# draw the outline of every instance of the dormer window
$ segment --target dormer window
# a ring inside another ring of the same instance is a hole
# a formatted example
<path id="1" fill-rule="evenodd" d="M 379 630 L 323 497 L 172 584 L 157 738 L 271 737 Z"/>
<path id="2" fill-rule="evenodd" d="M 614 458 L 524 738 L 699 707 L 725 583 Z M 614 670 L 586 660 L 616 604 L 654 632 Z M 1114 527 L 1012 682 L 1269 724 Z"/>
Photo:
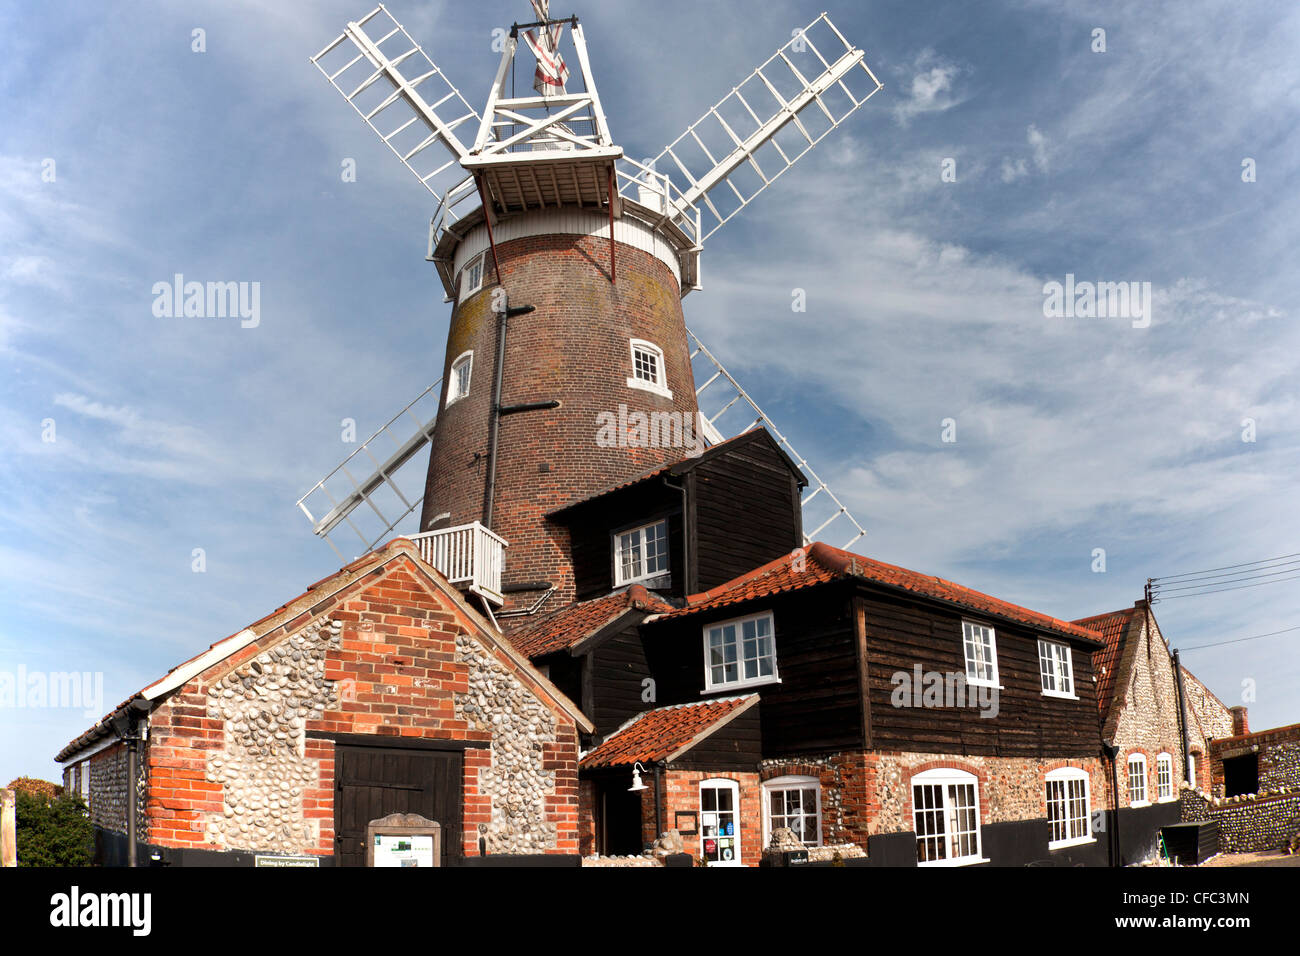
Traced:
<path id="1" fill-rule="evenodd" d="M 614 556 L 615 586 L 666 576 L 669 572 L 668 529 L 667 520 L 663 519 L 653 523 L 614 534 L 615 552 Z"/>
<path id="2" fill-rule="evenodd" d="M 460 300 L 463 301 L 482 288 L 486 266 L 486 252 L 473 258 L 462 271 L 461 278 Z"/>
<path id="3" fill-rule="evenodd" d="M 450 405 L 469 394 L 472 370 L 473 352 L 467 351 L 456 358 L 451 367 L 447 392 L 446 407 Z"/>
<path id="4" fill-rule="evenodd" d="M 634 339 L 630 342 L 633 375 L 627 378 L 628 387 L 650 391 L 668 398 L 672 398 L 672 392 L 668 387 L 663 352 L 659 347 L 649 341 Z"/>
<path id="5" fill-rule="evenodd" d="M 774 638 L 773 617 L 770 611 L 709 625 L 704 628 L 705 692 L 709 691 L 776 682 L 778 678 Z"/>

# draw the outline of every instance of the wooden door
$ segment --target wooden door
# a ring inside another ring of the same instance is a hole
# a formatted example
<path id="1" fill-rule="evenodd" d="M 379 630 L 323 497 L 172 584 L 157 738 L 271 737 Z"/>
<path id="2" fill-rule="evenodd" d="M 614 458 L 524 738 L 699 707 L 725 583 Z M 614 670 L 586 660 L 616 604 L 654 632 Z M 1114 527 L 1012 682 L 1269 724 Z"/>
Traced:
<path id="1" fill-rule="evenodd" d="M 461 858 L 462 795 L 462 754 L 458 752 L 342 745 L 336 747 L 335 835 L 336 845 L 336 863 L 341 866 L 364 866 L 366 829 L 369 822 L 393 813 L 415 813 L 440 823 L 442 828 L 442 866 L 456 865 Z"/>

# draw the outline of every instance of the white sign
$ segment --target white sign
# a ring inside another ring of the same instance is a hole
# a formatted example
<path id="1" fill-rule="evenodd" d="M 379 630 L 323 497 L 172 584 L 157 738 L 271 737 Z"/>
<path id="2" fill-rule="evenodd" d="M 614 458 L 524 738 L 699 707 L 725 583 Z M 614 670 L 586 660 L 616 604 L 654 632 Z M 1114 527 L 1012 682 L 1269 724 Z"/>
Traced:
<path id="1" fill-rule="evenodd" d="M 374 841 L 373 867 L 431 867 L 435 865 L 433 854 L 433 835 L 399 835 L 375 834 Z"/>

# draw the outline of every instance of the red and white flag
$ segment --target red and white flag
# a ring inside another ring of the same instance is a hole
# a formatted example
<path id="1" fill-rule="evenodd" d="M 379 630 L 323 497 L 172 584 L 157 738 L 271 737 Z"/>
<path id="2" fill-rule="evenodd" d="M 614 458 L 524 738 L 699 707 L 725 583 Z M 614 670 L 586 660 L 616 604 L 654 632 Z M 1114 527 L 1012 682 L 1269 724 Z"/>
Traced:
<path id="1" fill-rule="evenodd" d="M 565 93 L 565 85 L 569 77 L 569 70 L 558 50 L 562 32 L 562 24 L 557 24 L 523 32 L 525 41 L 537 59 L 537 68 L 535 73 L 534 88 L 541 96 L 559 95 Z M 540 22 L 549 20 L 549 0 L 529 0 Z"/>

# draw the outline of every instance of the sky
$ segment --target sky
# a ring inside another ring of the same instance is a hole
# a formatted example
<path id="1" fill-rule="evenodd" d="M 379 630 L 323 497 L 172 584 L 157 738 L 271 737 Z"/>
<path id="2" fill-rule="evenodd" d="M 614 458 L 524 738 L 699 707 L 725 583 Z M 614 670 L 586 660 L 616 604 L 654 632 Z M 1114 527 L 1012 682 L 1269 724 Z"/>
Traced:
<path id="1" fill-rule="evenodd" d="M 715 1 L 578 5 L 613 138 L 633 157 L 653 156 L 824 7 L 886 87 L 705 245 L 702 289 L 683 300 L 688 322 L 868 530 L 853 549 L 1070 620 L 1132 605 L 1147 580 L 1300 552 L 1297 273 L 1300 7 L 1288 2 L 842 2 L 745 4 Z M 349 452 L 341 422 L 368 436 L 440 375 L 450 307 L 424 254 L 433 202 L 307 60 L 370 7 L 365 0 L 98 4 L 47 0 L 0 7 L 0 677 L 74 671 L 94 675 L 71 707 L 19 700 L 0 708 L 0 779 L 59 776 L 52 755 L 110 708 L 185 659 L 267 614 L 342 564 L 294 503 Z M 1253 729 L 1300 722 L 1300 632 L 1199 649 L 1300 625 L 1300 589 L 1283 574 L 1261 587 L 1161 601 L 1155 616 L 1186 664 L 1228 704 L 1247 703 Z M 492 29 L 530 18 L 527 4 L 394 0 L 388 7 L 479 109 L 496 68 Z M 154 287 L 179 273 L 192 280 L 258 283 L 258 321 L 156 315 Z M 1150 283 L 1149 318 L 1049 315 L 1045 286 L 1075 281 Z"/>

